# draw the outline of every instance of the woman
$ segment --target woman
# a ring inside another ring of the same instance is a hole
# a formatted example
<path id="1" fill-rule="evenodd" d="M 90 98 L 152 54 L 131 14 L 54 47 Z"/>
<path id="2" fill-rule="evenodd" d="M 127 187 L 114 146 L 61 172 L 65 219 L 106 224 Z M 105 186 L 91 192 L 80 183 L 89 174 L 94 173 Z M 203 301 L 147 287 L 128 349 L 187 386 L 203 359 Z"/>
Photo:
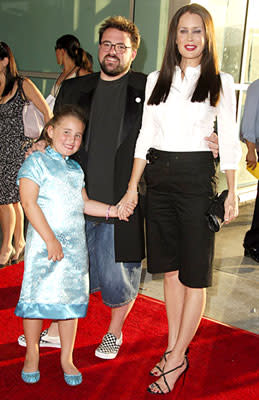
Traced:
<path id="1" fill-rule="evenodd" d="M 93 72 L 92 60 L 92 56 L 84 51 L 80 46 L 79 40 L 73 35 L 67 34 L 57 39 L 55 48 L 57 63 L 62 66 L 62 73 L 60 74 L 51 91 L 51 95 L 55 98 L 57 97 L 62 82 L 66 79 L 73 78 L 78 76 L 82 76 Z"/>
<path id="2" fill-rule="evenodd" d="M 19 192 L 16 183 L 16 179 L 18 171 L 23 161 L 28 140 L 24 134 L 23 117 L 22 113 L 25 102 L 23 92 L 28 100 L 31 100 L 34 104 L 43 114 L 46 123 L 51 118 L 51 112 L 43 97 L 37 88 L 29 79 L 20 77 L 18 73 L 14 57 L 8 45 L 4 42 L 0 42 L 0 221 L 3 237 L 0 253 L 0 268 L 12 263 L 20 261 L 23 255 L 25 243 L 23 229 L 24 216 L 19 199 Z"/>
<path id="3" fill-rule="evenodd" d="M 211 278 L 214 242 L 214 234 L 209 230 L 205 215 L 215 191 L 215 168 L 212 154 L 209 150 L 205 137 L 213 130 L 213 124 L 217 116 L 221 170 L 225 171 L 229 192 L 225 202 L 225 222 L 229 224 L 238 214 L 238 205 L 236 191 L 236 171 L 240 157 L 240 147 L 235 122 L 235 96 L 233 80 L 230 75 L 219 72 L 216 53 L 214 31 L 212 18 L 206 9 L 196 3 L 180 8 L 171 21 L 161 71 L 151 73 L 148 78 L 142 126 L 136 146 L 134 164 L 127 192 L 120 202 L 119 212 L 123 215 L 125 205 L 129 202 L 137 203 L 137 186 L 144 169 L 147 183 L 147 243 L 148 271 L 152 273 L 164 273 L 164 290 L 168 324 L 168 344 L 165 352 L 158 364 L 151 370 L 151 375 L 159 378 L 147 388 L 153 394 L 165 394 L 172 390 L 176 381 L 188 368 L 188 347 L 198 327 L 204 310 L 206 293 L 205 288 L 211 285 Z"/>

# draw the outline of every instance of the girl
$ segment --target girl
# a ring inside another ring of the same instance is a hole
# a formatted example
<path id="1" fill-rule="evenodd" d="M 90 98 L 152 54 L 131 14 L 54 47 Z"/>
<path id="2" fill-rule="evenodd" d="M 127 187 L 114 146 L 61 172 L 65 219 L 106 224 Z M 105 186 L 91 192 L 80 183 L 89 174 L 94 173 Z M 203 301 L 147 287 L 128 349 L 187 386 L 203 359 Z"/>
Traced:
<path id="1" fill-rule="evenodd" d="M 160 378 L 147 388 L 152 394 L 165 394 L 172 390 L 176 381 L 188 368 L 188 347 L 199 325 L 205 305 L 206 287 L 211 285 L 211 278 L 214 243 L 214 234 L 209 230 L 205 215 L 215 191 L 215 168 L 213 157 L 204 138 L 212 131 L 214 121 L 217 116 L 221 170 L 225 170 L 229 192 L 225 202 L 225 221 L 230 223 L 238 214 L 238 207 L 236 191 L 236 171 L 240 157 L 240 146 L 235 121 L 235 95 L 233 78 L 227 74 L 219 72 L 217 60 L 213 22 L 208 10 L 197 4 L 193 4 L 182 7 L 178 10 L 171 22 L 161 71 L 151 73 L 147 80 L 145 104 L 141 131 L 136 144 L 134 165 L 127 192 L 121 201 L 120 215 L 123 215 L 123 206 L 137 202 L 137 185 L 144 170 L 147 183 L 147 239 L 148 271 L 152 273 L 164 273 L 164 289 L 168 323 L 168 345 L 160 361 L 151 371 L 151 375 Z"/>
<path id="2" fill-rule="evenodd" d="M 0 253 L 0 269 L 11 263 L 16 263 L 22 260 L 25 243 L 23 230 L 24 220 L 23 210 L 20 204 L 19 191 L 18 187 L 16 183 L 17 174 L 25 157 L 26 145 L 29 139 L 24 135 L 23 114 L 23 110 L 25 103 L 23 91 L 28 100 L 31 100 L 44 116 L 45 124 L 51 118 L 52 114 L 44 98 L 34 84 L 27 78 L 22 78 L 18 73 L 16 63 L 12 52 L 9 46 L 4 42 L 0 42 L 0 221 L 3 237 Z"/>
<path id="3" fill-rule="evenodd" d="M 26 355 L 21 378 L 28 383 L 36 383 L 41 377 L 38 369 L 39 359 L 39 340 L 43 319 L 57 319 L 61 341 L 61 363 L 66 383 L 70 385 L 79 385 L 82 381 L 82 375 L 74 365 L 72 356 L 77 327 L 77 318 L 85 317 L 88 303 L 88 268 L 83 211 L 91 215 L 111 217 L 117 217 L 117 207 L 108 205 L 88 199 L 84 186 L 84 174 L 78 163 L 68 157 L 79 150 L 85 126 L 84 116 L 76 106 L 63 106 L 48 123 L 45 129 L 46 140 L 51 144 L 46 149 L 45 153 L 36 152 L 27 158 L 21 168 L 18 175 L 22 205 L 30 223 L 28 229 L 25 256 L 25 269 L 20 298 L 15 311 L 16 315 L 22 317 L 27 347 Z"/>

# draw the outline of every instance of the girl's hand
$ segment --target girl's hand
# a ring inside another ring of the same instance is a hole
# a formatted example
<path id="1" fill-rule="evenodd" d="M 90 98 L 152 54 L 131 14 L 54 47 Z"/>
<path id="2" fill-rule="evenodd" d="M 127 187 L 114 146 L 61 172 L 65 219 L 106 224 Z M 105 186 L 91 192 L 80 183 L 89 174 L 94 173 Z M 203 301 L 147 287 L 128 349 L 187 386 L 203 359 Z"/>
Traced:
<path id="1" fill-rule="evenodd" d="M 224 204 L 225 211 L 224 218 L 224 223 L 228 224 L 238 216 L 238 199 L 236 194 L 231 192 L 229 192 Z"/>
<path id="2" fill-rule="evenodd" d="M 62 260 L 64 257 L 63 251 L 62 248 L 61 244 L 56 238 L 54 239 L 53 239 L 47 243 L 48 256 L 48 260 L 51 260 L 55 262 L 58 261 Z"/>
<path id="3" fill-rule="evenodd" d="M 118 209 L 118 219 L 128 221 L 128 217 L 133 214 L 135 208 L 138 202 L 138 195 L 137 190 L 128 190 L 117 205 Z"/>

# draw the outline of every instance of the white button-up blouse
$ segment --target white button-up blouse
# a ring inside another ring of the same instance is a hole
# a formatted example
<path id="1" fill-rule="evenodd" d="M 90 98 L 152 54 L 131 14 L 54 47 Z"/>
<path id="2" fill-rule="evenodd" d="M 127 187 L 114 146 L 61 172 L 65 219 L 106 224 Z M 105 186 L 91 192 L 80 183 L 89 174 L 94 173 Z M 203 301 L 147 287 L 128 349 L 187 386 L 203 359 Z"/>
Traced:
<path id="1" fill-rule="evenodd" d="M 184 78 L 181 77 L 181 70 L 177 66 L 174 74 L 170 91 L 166 102 L 162 102 L 158 105 L 146 105 L 155 85 L 158 75 L 158 71 L 153 72 L 148 76 L 146 88 L 146 93 L 143 116 L 142 125 L 136 145 L 134 158 L 146 159 L 146 155 L 149 148 L 153 147 L 159 150 L 180 152 L 199 151 L 210 151 L 207 143 L 204 138 L 212 133 L 214 129 L 214 122 L 217 116 L 220 163 L 221 170 L 237 169 L 241 154 L 241 149 L 236 122 L 236 102 L 234 86 L 234 82 L 232 76 L 226 73 L 221 73 L 222 90 L 220 94 L 220 99 L 216 107 L 211 107 L 208 98 L 203 102 L 191 102 L 191 98 L 200 74 L 200 66 L 196 67 L 187 67 Z"/>

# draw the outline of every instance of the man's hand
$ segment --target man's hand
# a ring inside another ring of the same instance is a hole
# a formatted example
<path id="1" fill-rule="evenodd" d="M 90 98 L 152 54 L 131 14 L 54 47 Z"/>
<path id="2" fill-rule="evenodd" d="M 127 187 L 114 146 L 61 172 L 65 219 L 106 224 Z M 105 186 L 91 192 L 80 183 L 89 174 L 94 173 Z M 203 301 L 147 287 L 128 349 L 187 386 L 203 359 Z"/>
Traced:
<path id="1" fill-rule="evenodd" d="M 45 152 L 45 149 L 47 145 L 47 142 L 45 140 L 41 140 L 37 142 L 32 144 L 32 145 L 27 151 L 25 155 L 25 159 L 26 158 L 34 152 L 36 151 Z"/>
<path id="2" fill-rule="evenodd" d="M 258 159 L 257 152 L 255 148 L 248 148 L 248 151 L 246 156 L 246 160 L 247 166 L 251 168 L 252 170 L 256 167 Z"/>
<path id="3" fill-rule="evenodd" d="M 217 158 L 219 153 L 218 138 L 217 134 L 214 131 L 209 137 L 205 137 L 205 139 L 207 142 L 209 149 L 212 151 L 214 159 L 215 158 Z"/>

